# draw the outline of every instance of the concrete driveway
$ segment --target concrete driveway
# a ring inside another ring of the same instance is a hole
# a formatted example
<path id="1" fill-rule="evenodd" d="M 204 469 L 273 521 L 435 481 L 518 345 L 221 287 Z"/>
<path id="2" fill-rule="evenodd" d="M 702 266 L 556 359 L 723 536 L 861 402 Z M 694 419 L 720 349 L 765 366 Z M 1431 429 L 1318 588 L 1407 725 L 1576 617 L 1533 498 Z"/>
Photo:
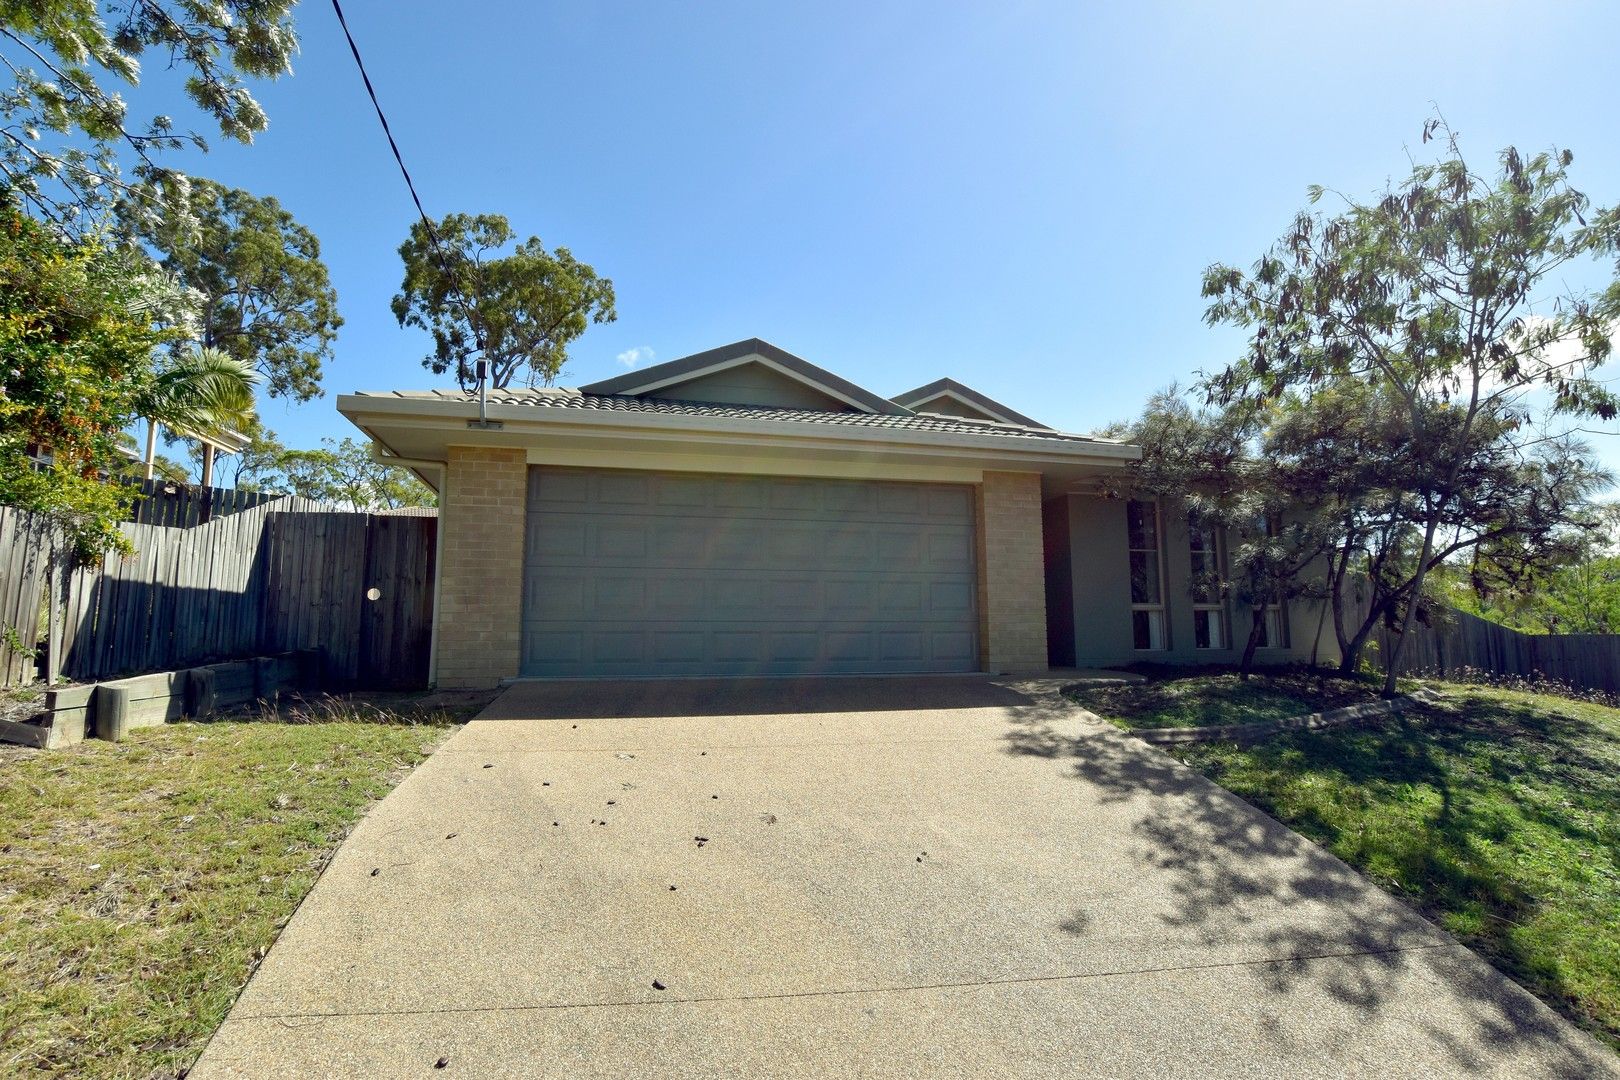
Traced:
<path id="1" fill-rule="evenodd" d="M 454 737 L 363 820 L 304 903 L 194 1070 L 193 1076 L 1144 1076 L 1620 1075 L 1613 1055 L 1343 864 L 1159 753 L 1060 704 L 1052 683 L 945 678 L 517 684 Z"/>

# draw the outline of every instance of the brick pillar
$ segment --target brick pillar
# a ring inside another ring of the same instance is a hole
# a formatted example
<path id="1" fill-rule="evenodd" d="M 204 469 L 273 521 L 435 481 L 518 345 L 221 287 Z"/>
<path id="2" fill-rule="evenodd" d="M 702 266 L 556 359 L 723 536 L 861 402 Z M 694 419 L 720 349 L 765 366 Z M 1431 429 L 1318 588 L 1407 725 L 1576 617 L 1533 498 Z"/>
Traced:
<path id="1" fill-rule="evenodd" d="M 980 652 L 984 669 L 992 673 L 1034 673 L 1048 669 L 1041 492 L 1040 474 L 986 471 L 978 489 L 977 514 L 980 609 Z"/>
<path id="2" fill-rule="evenodd" d="M 519 674 L 527 479 L 526 454 L 520 449 L 451 446 L 449 450 L 441 501 L 439 542 L 441 546 L 436 678 L 438 686 L 448 688 L 486 688 Z"/>

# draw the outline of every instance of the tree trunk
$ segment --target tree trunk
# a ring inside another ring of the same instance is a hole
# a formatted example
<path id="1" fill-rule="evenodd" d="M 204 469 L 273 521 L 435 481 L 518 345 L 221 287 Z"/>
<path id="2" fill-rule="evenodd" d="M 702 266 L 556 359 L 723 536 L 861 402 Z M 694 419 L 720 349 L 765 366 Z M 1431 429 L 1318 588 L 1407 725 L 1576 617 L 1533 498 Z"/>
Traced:
<path id="1" fill-rule="evenodd" d="M 1340 654 L 1340 673 L 1345 673 L 1347 663 L 1353 667 L 1354 661 L 1351 643 L 1345 632 L 1343 591 L 1350 555 L 1347 541 L 1343 559 L 1338 560 L 1330 588 L 1330 602 L 1336 639 Z"/>
<path id="2" fill-rule="evenodd" d="M 1264 618 L 1265 610 L 1263 606 L 1258 606 L 1253 609 L 1253 619 L 1250 631 L 1240 663 L 1240 679 L 1246 681 L 1251 674 L 1254 657 L 1264 630 Z"/>
<path id="3" fill-rule="evenodd" d="M 1341 655 L 1340 674 L 1350 678 L 1356 673 L 1367 640 L 1382 617 L 1388 602 L 1380 602 L 1371 608 L 1363 622 L 1344 647 Z"/>
<path id="4" fill-rule="evenodd" d="M 1321 609 L 1316 631 L 1313 637 L 1309 663 L 1309 667 L 1313 670 L 1317 669 L 1319 658 L 1319 648 L 1328 612 L 1328 608 L 1325 603 Z"/>
<path id="5" fill-rule="evenodd" d="M 1418 565 L 1405 611 L 1402 616 L 1399 635 L 1393 642 L 1385 658 L 1386 670 L 1383 691 L 1385 697 L 1395 697 L 1397 679 L 1398 661 L 1405 644 L 1417 608 L 1422 601 L 1423 588 L 1428 570 L 1428 564 L 1433 551 L 1433 540 L 1438 527 L 1438 514 L 1431 509 L 1425 526 L 1424 539 Z"/>
<path id="6" fill-rule="evenodd" d="M 144 478 L 150 481 L 153 477 L 154 471 L 158 423 L 154 420 L 149 420 L 146 443 Z"/>

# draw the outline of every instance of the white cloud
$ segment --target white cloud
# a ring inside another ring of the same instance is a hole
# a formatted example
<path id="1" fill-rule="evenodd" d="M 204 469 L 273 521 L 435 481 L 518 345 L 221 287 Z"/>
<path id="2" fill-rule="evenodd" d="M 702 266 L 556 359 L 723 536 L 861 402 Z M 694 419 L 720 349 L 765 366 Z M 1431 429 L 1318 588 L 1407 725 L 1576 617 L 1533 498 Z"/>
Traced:
<path id="1" fill-rule="evenodd" d="M 618 362 L 627 368 L 634 368 L 645 362 L 650 364 L 655 358 L 655 352 L 651 347 L 643 346 L 637 346 L 620 353 L 616 357 Z"/>

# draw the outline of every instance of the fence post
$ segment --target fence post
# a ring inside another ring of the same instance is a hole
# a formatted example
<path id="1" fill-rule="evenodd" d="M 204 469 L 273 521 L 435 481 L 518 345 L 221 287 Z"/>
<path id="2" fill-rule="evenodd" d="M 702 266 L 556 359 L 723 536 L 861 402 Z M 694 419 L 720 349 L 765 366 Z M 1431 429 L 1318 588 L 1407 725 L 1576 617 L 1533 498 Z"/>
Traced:
<path id="1" fill-rule="evenodd" d="M 62 620 L 63 590 L 58 586 L 62 578 L 62 539 L 53 531 L 52 541 L 49 554 L 49 577 L 47 589 L 46 685 L 53 686 L 58 682 L 61 668 Z"/>

